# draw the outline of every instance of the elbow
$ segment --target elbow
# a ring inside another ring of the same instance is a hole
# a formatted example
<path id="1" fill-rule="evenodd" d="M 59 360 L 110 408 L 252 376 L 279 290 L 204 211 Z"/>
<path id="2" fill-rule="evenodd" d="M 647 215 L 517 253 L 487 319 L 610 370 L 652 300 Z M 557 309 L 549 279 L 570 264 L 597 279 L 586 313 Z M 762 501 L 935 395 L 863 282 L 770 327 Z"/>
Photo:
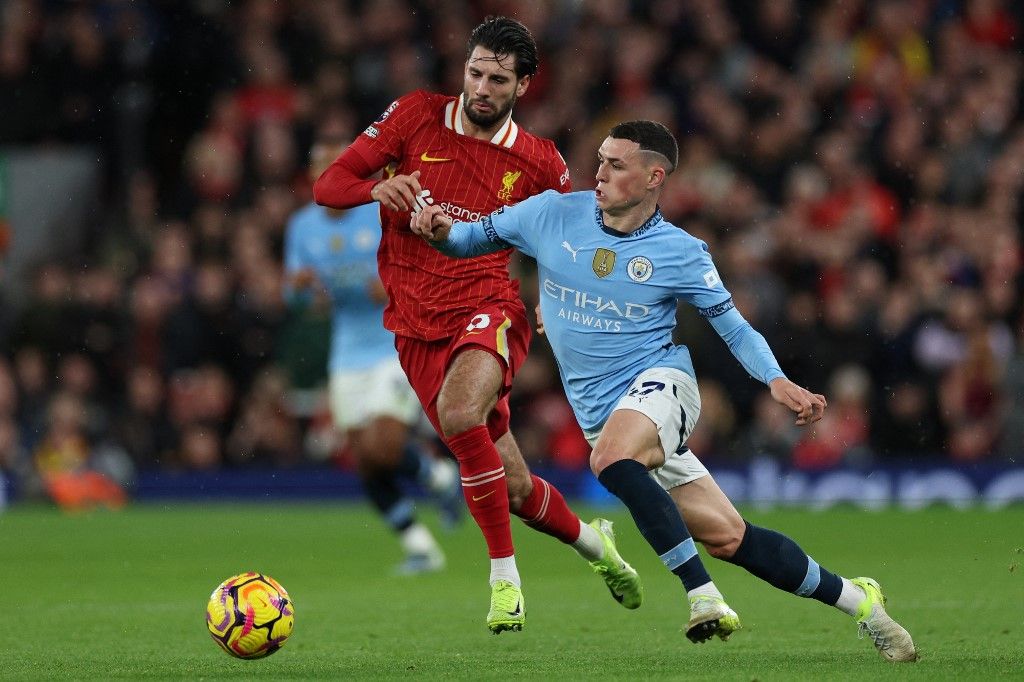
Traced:
<path id="1" fill-rule="evenodd" d="M 321 206 L 333 207 L 331 203 L 329 190 L 322 174 L 313 184 L 313 198 L 315 203 Z"/>

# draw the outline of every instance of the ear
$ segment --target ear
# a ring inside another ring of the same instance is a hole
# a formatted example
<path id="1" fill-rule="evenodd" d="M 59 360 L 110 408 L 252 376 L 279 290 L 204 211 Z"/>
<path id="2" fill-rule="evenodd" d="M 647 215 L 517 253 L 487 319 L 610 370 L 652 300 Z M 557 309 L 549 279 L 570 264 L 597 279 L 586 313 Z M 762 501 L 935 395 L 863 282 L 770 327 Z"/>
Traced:
<path id="1" fill-rule="evenodd" d="M 531 81 L 532 76 L 530 75 L 523 76 L 518 82 L 516 89 L 516 97 L 518 98 L 523 96 L 527 90 Z"/>
<path id="2" fill-rule="evenodd" d="M 650 190 L 658 189 L 664 185 L 667 176 L 665 170 L 659 166 L 653 166 L 649 172 L 649 178 L 647 184 L 647 188 Z"/>

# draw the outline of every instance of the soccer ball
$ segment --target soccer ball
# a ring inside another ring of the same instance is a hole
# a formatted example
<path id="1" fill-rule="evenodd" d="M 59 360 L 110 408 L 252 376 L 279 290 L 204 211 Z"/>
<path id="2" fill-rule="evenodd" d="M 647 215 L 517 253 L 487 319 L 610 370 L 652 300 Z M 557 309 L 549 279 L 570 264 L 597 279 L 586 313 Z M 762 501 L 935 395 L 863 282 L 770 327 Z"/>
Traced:
<path id="1" fill-rule="evenodd" d="M 212 592 L 207 607 L 206 619 L 208 628 L 214 641 L 230 655 L 245 659 L 261 658 L 274 653 L 281 647 L 291 634 L 294 626 L 294 606 L 286 590 L 275 580 L 269 576 L 255 572 L 247 572 L 227 579 Z"/>

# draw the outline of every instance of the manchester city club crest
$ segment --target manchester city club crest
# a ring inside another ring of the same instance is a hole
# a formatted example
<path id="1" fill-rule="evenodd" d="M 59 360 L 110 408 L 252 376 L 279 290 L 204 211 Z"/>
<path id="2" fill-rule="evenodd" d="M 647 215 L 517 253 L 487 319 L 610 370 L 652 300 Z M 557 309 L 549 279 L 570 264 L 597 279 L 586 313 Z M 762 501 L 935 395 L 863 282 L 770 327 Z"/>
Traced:
<path id="1" fill-rule="evenodd" d="M 640 283 L 647 281 L 653 275 L 653 265 L 648 258 L 642 256 L 638 256 L 631 259 L 627 265 L 627 275 L 634 281 Z"/>
<path id="2" fill-rule="evenodd" d="M 598 248 L 595 253 L 592 263 L 593 270 L 599 278 L 603 278 L 610 274 L 613 270 L 616 258 L 615 252 L 604 248 Z"/>

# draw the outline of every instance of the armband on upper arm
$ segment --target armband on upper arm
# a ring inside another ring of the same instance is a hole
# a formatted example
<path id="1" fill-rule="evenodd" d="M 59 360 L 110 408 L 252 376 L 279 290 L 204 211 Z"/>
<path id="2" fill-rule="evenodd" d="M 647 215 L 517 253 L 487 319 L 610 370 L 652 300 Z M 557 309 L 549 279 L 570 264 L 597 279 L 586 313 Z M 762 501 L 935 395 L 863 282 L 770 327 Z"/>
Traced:
<path id="1" fill-rule="evenodd" d="M 710 319 L 717 317 L 736 307 L 731 296 L 728 300 L 706 308 L 698 308 L 698 312 L 702 317 Z"/>

